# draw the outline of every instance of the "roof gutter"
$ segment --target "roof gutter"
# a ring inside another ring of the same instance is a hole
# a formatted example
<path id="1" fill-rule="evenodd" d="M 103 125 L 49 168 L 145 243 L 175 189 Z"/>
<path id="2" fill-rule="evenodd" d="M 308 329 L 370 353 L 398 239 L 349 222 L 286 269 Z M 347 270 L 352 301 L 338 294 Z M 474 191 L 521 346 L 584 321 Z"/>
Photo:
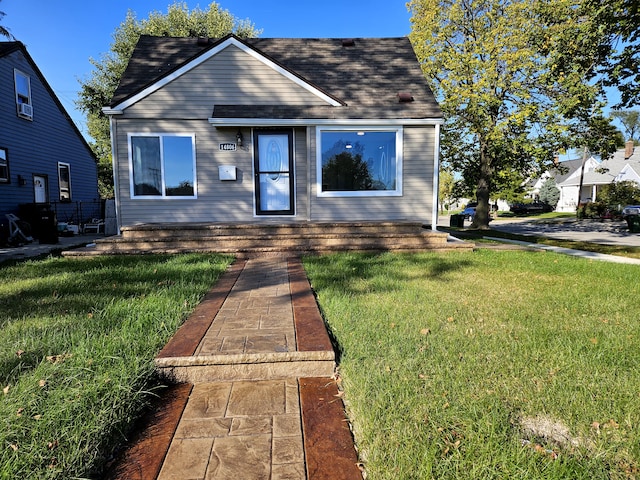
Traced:
<path id="1" fill-rule="evenodd" d="M 377 119 L 355 118 L 332 119 L 322 118 L 315 119 L 303 118 L 276 119 L 262 118 L 209 118 L 208 121 L 212 126 L 221 127 L 245 127 L 268 126 L 318 126 L 322 125 L 341 126 L 386 126 L 390 125 L 409 126 L 441 125 L 445 122 L 442 118 L 390 119 Z"/>

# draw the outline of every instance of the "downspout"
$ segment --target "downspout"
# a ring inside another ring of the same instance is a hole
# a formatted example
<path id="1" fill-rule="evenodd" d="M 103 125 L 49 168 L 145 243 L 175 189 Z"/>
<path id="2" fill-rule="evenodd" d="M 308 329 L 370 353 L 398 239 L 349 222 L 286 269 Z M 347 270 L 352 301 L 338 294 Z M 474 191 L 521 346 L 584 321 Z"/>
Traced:
<path id="1" fill-rule="evenodd" d="M 439 198 L 439 161 L 440 129 L 440 124 L 436 124 L 435 127 L 434 152 L 434 161 L 433 184 L 433 189 L 432 220 L 432 230 L 437 231 Z"/>
<path id="2" fill-rule="evenodd" d="M 311 220 L 311 201 L 312 197 L 311 166 L 311 137 L 310 139 L 311 131 L 311 127 L 307 126 L 306 129 L 306 145 L 307 149 L 306 156 L 306 166 L 307 182 L 306 180 L 307 188 L 307 192 L 306 219 L 309 223 Z"/>

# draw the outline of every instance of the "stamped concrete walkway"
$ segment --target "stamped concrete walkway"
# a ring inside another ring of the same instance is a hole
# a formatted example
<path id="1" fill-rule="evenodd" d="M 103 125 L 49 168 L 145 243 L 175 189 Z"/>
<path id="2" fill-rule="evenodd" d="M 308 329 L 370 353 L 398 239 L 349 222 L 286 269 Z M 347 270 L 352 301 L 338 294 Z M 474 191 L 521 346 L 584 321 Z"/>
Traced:
<path id="1" fill-rule="evenodd" d="M 224 479 L 245 480 L 258 479 L 273 480 L 362 479 L 353 442 L 336 383 L 332 377 L 335 366 L 335 356 L 311 289 L 299 259 L 276 256 L 235 262 L 198 306 L 156 359 L 158 370 L 174 383 L 152 414 L 147 426 L 111 470 L 107 479 L 184 480 Z"/>

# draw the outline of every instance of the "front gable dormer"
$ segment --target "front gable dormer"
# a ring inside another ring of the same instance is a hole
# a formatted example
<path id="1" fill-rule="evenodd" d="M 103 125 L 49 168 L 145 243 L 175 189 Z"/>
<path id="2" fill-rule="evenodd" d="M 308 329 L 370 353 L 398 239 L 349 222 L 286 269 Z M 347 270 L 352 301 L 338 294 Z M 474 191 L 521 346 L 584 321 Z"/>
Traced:
<path id="1" fill-rule="evenodd" d="M 216 105 L 297 105 L 327 107 L 337 107 L 345 104 L 337 98 L 319 88 L 302 76 L 288 69 L 250 45 L 232 35 L 209 45 L 197 55 L 189 60 L 166 71 L 134 93 L 103 111 L 112 114 L 126 113 L 136 116 L 158 115 L 159 104 L 163 110 L 162 115 L 180 111 L 189 118 L 209 117 Z M 201 40 L 193 38 L 193 42 L 205 43 Z"/>

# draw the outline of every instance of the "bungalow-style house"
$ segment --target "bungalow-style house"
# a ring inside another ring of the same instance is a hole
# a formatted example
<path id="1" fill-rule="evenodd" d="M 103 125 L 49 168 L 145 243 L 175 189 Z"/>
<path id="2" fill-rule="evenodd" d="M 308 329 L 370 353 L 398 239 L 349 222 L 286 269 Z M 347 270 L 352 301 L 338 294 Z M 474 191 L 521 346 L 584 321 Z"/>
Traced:
<path id="1" fill-rule="evenodd" d="M 598 191 L 605 185 L 628 180 L 636 182 L 640 187 L 640 151 L 634 148 L 633 142 L 626 142 L 626 147 L 615 152 L 612 157 L 602 161 L 589 157 L 585 163 L 582 184 L 582 191 L 578 193 L 582 168 L 582 160 L 572 160 L 573 169 L 563 176 L 555 176 L 556 184 L 560 191 L 560 198 L 556 211 L 568 211 L 575 212 L 579 201 L 581 203 L 598 200 Z"/>
<path id="2" fill-rule="evenodd" d="M 59 221 L 80 224 L 100 215 L 100 207 L 95 156 L 22 43 L 14 42 L 0 42 L 0 142 L 0 224 L 4 225 L 4 232 L 8 229 L 7 215 L 14 215 L 24 220 L 32 222 L 34 236 L 38 236 L 38 215 L 43 208 L 55 213 Z"/>
<path id="3" fill-rule="evenodd" d="M 436 227 L 439 136 L 442 114 L 426 82 L 408 38 L 331 39 L 243 39 L 230 35 L 220 39 L 141 36 L 109 106 L 102 110 L 110 117 L 113 149 L 116 207 L 120 228 L 139 224 L 240 222 L 249 223 L 348 222 L 421 222 Z"/>

